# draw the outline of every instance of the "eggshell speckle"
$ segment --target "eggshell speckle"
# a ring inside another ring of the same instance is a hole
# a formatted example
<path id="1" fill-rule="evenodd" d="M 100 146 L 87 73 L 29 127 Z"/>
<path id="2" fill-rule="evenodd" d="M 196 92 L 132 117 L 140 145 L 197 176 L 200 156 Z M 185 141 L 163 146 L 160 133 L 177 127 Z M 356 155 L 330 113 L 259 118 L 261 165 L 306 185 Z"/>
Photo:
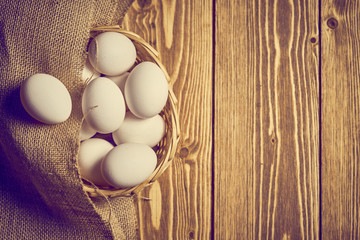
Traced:
<path id="1" fill-rule="evenodd" d="M 133 187 L 141 183 L 147 179 L 152 173 L 156 167 L 157 159 L 156 153 L 148 146 L 144 144 L 134 143 L 125 143 L 115 147 L 107 154 L 102 163 L 102 172 L 103 176 L 108 183 L 113 186 L 119 188 Z"/>
<path id="2" fill-rule="evenodd" d="M 54 77 L 47 74 L 39 73 L 31 76 L 24 81 L 21 86 L 20 91 L 20 96 L 22 104 L 25 110 L 34 118 L 41 122 L 48 124 L 57 124 L 63 122 L 68 119 L 71 113 L 72 108 L 72 104 L 70 95 L 64 84 Z"/>
<path id="3" fill-rule="evenodd" d="M 136 58 L 136 49 L 134 45 L 131 40 L 122 34 L 117 32 L 105 32 L 96 36 L 91 42 L 89 46 L 89 60 L 91 64 L 97 71 L 106 75 L 113 76 L 120 75 L 128 70 L 132 67 L 135 62 Z"/>
<path id="4" fill-rule="evenodd" d="M 125 84 L 125 96 L 127 105 L 131 112 L 136 116 L 140 118 L 147 118 L 152 117 L 159 113 L 165 105 L 168 97 L 168 84 L 165 75 L 161 69 L 156 64 L 151 62 L 146 61 L 137 65 L 131 72 Z"/>
<path id="5" fill-rule="evenodd" d="M 146 144 L 151 147 L 153 147 L 158 144 L 163 137 L 165 133 L 165 122 L 160 115 L 156 115 L 153 117 L 145 119 L 141 119 L 134 116 L 131 112 L 127 112 L 124 121 L 121 125 L 119 129 L 112 133 L 113 141 L 118 145 L 126 142 L 141 143 Z"/>
<path id="6" fill-rule="evenodd" d="M 109 151 L 113 149 L 113 145 L 107 141 L 102 139 L 96 138 L 92 138 L 81 142 L 79 151 L 78 160 L 80 173 L 81 177 L 95 184 L 105 186 L 109 185 L 104 179 L 101 173 L 101 163 L 104 158 Z"/>
<path id="7" fill-rule="evenodd" d="M 82 110 L 86 120 L 89 125 L 99 133 L 110 133 L 114 131 L 119 128 L 124 119 L 125 115 L 125 104 L 123 95 L 121 91 L 117 85 L 111 80 L 105 77 L 101 77 L 93 80 L 88 84 L 84 91 L 82 99 Z"/>

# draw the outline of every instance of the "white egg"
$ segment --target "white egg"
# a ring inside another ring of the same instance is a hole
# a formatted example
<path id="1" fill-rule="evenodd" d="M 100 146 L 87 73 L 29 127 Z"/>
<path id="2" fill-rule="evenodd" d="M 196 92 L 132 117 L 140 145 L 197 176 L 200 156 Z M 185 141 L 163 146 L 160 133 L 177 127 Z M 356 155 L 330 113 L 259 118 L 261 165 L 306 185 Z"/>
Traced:
<path id="1" fill-rule="evenodd" d="M 131 112 L 136 116 L 140 118 L 147 118 L 152 117 L 159 113 L 165 105 L 168 97 L 168 83 L 164 74 L 162 70 L 156 64 L 151 62 L 146 61 L 137 65 L 130 73 L 125 85 L 125 96 L 127 105 Z"/>
<path id="2" fill-rule="evenodd" d="M 106 75 L 113 76 L 120 75 L 128 70 L 132 67 L 135 62 L 136 58 L 136 49 L 134 45 L 131 40 L 122 34 L 117 32 L 105 32 L 96 36 L 91 42 L 89 46 L 89 59 L 91 64 L 97 71 Z"/>
<path id="3" fill-rule="evenodd" d="M 100 77 L 101 74 L 94 69 L 90 63 L 88 57 L 87 60 L 86 60 L 82 74 L 82 78 L 83 82 L 88 83 L 94 79 Z"/>
<path id="4" fill-rule="evenodd" d="M 128 77 L 130 73 L 128 72 L 126 72 L 118 76 L 104 76 L 115 82 L 122 92 L 124 95 L 125 89 L 125 84 Z"/>
<path id="5" fill-rule="evenodd" d="M 41 122 L 48 124 L 55 124 L 63 122 L 68 119 L 71 113 L 72 108 L 72 104 L 70 95 L 64 84 L 54 77 L 48 74 L 39 73 L 31 76 L 24 81 L 21 86 L 20 91 L 20 95 L 22 104 L 25 110 L 34 118 Z"/>
<path id="6" fill-rule="evenodd" d="M 94 136 L 97 132 L 92 128 L 91 127 L 86 121 L 85 119 L 82 123 L 79 134 L 80 141 L 82 141 L 90 138 Z"/>
<path id="7" fill-rule="evenodd" d="M 104 179 L 101 172 L 101 163 L 110 150 L 113 149 L 113 145 L 107 141 L 102 139 L 96 138 L 92 138 L 81 142 L 79 151 L 78 158 L 79 169 L 81 177 L 97 185 L 106 186 L 108 185 Z"/>
<path id="8" fill-rule="evenodd" d="M 87 85 L 84 91 L 82 99 L 82 110 L 86 120 L 89 125 L 99 133 L 110 133 L 114 131 L 119 128 L 124 119 L 125 115 L 125 104 L 123 95 L 121 91 L 117 85 L 111 80 L 105 77 L 101 77 L 93 80 Z"/>
<path id="9" fill-rule="evenodd" d="M 160 115 L 155 115 L 154 117 L 143 119 L 141 119 L 135 116 L 130 112 L 127 112 L 124 121 L 121 125 L 116 131 L 112 133 L 113 140 L 117 145 L 128 142 L 138 143 L 142 143 L 147 145 L 153 147 L 158 144 L 163 137 L 165 133 L 165 122 Z"/>
<path id="10" fill-rule="evenodd" d="M 115 147 L 107 154 L 102 163 L 102 172 L 103 176 L 108 183 L 113 186 L 118 188 L 122 188 L 133 187 L 141 183 L 147 179 L 151 175 L 155 168 L 157 163 L 157 158 L 156 154 L 153 149 L 148 146 L 144 144 L 134 143 L 125 143 Z"/>
<path id="11" fill-rule="evenodd" d="M 116 83 L 116 84 L 120 89 L 122 92 L 124 96 L 125 92 L 125 84 L 128 77 L 130 73 L 128 72 L 126 72 L 121 75 L 117 76 L 105 76 L 108 78 Z M 128 109 L 125 98 L 124 97 L 126 109 Z"/>

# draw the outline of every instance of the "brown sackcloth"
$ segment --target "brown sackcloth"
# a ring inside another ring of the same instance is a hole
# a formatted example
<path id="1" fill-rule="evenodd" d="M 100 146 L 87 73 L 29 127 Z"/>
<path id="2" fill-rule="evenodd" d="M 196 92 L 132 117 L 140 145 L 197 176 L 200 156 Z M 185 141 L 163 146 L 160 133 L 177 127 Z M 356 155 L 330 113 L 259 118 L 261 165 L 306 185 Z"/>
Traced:
<path id="1" fill-rule="evenodd" d="M 110 205 L 104 198 L 90 199 L 83 190 L 77 167 L 77 156 L 79 148 L 79 130 L 82 118 L 81 109 L 81 94 L 83 88 L 81 74 L 86 57 L 86 50 L 90 34 L 89 30 L 90 26 L 118 24 L 133 0 L 101 0 L 97 1 L 79 0 L 32 1 L 28 0 L 0 0 L 0 147 L 0 239 L 133 239 L 137 237 L 137 222 L 135 205 L 132 198 L 122 198 L 110 199 Z M 19 99 L 19 87 L 25 78 L 36 73 L 45 73 L 53 75 L 63 82 L 72 96 L 73 110 L 69 120 L 57 125 L 46 125 L 33 120 L 24 110 Z M 109 215 L 111 206 L 111 218 Z"/>

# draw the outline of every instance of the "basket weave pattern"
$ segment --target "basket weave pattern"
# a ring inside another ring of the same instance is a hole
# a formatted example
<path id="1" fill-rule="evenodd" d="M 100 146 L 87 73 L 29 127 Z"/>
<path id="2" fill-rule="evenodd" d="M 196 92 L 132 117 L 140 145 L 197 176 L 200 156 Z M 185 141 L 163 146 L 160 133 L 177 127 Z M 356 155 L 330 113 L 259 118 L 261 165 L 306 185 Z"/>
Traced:
<path id="1" fill-rule="evenodd" d="M 91 197 L 104 196 L 110 197 L 129 196 L 139 193 L 143 189 L 156 181 L 171 163 L 175 155 L 176 150 L 180 135 L 179 123 L 177 109 L 176 110 L 177 100 L 172 90 L 172 86 L 170 83 L 170 78 L 164 66 L 159 59 L 159 53 L 149 44 L 139 36 L 132 32 L 122 29 L 117 25 L 115 26 L 108 26 L 91 28 L 91 31 L 98 33 L 109 31 L 121 33 L 129 38 L 134 43 L 137 53 L 136 65 L 143 61 L 150 61 L 156 63 L 163 71 L 169 84 L 169 91 L 167 103 L 160 114 L 164 119 L 166 124 L 165 135 L 158 145 L 154 148 L 157 155 L 157 165 L 154 171 L 150 177 L 142 183 L 134 187 L 130 188 L 118 189 L 111 187 L 98 187 L 84 180 L 83 183 L 83 188 Z"/>

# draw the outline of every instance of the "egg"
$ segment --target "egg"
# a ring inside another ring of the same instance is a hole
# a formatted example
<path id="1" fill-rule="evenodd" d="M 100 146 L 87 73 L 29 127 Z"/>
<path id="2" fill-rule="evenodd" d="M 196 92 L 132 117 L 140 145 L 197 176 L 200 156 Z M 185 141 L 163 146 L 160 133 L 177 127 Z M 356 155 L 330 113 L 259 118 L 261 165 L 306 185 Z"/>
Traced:
<path id="1" fill-rule="evenodd" d="M 54 77 L 48 74 L 41 73 L 37 73 L 27 78 L 21 85 L 20 90 L 20 94 L 21 102 L 25 110 L 34 118 L 43 123 L 48 124 L 57 124 L 66 121 L 69 117 L 71 113 L 72 107 L 72 103 L 70 95 L 64 84 Z"/>
<path id="2" fill-rule="evenodd" d="M 136 143 L 125 143 L 115 147 L 107 154 L 102 163 L 102 172 L 103 176 L 108 183 L 113 186 L 118 188 L 122 188 L 133 187 L 141 183 L 150 177 L 156 166 L 157 162 L 157 157 L 155 152 L 148 146 L 144 144 Z"/>
<path id="3" fill-rule="evenodd" d="M 136 58 L 136 49 L 134 45 L 131 40 L 124 35 L 120 33 L 116 32 L 105 32 L 96 36 L 91 42 L 89 46 L 89 60 L 92 66 L 99 72 L 105 75 L 113 76 L 120 75 L 128 70 L 132 67 L 135 62 Z"/>
<path id="4" fill-rule="evenodd" d="M 100 133 L 110 133 L 114 131 L 119 128 L 124 119 L 125 115 L 125 104 L 123 95 L 121 91 L 117 85 L 111 80 L 105 77 L 101 77 L 93 80 L 87 85 L 84 91 L 82 98 L 82 110 L 86 120 L 90 127 Z"/>
<path id="5" fill-rule="evenodd" d="M 124 96 L 125 92 L 125 84 L 128 77 L 130 73 L 128 72 L 126 72 L 121 75 L 117 76 L 105 76 L 108 78 L 116 83 L 116 84 L 120 89 L 122 92 Z M 126 102 L 126 100 L 124 97 L 126 109 L 128 109 Z"/>
<path id="6" fill-rule="evenodd" d="M 118 76 L 104 76 L 115 82 L 122 92 L 124 95 L 125 85 L 126 81 L 130 73 L 128 72 L 126 72 Z"/>
<path id="7" fill-rule="evenodd" d="M 106 186 L 108 185 L 104 179 L 101 172 L 101 164 L 104 158 L 114 146 L 107 141 L 99 138 L 92 138 L 81 142 L 79 150 L 78 159 L 79 169 L 81 177 L 97 185 Z"/>
<path id="8" fill-rule="evenodd" d="M 151 147 L 153 147 L 157 145 L 163 137 L 165 133 L 165 122 L 163 118 L 159 115 L 155 115 L 154 117 L 143 119 L 138 118 L 131 113 L 132 112 L 127 112 L 124 121 L 118 129 L 112 133 L 113 140 L 117 145 L 128 142 L 141 143 L 145 144 Z"/>
<path id="9" fill-rule="evenodd" d="M 96 130 L 95 130 L 89 126 L 89 125 L 86 121 L 85 119 L 82 123 L 79 134 L 80 141 L 82 141 L 88 139 L 92 137 L 97 133 Z"/>
<path id="10" fill-rule="evenodd" d="M 131 71 L 125 84 L 125 96 L 127 105 L 131 112 L 136 116 L 140 118 L 149 118 L 154 116 L 158 114 L 162 110 L 166 103 L 168 96 L 168 84 L 165 75 L 161 69 L 154 63 L 146 61 L 139 64 Z"/>
<path id="11" fill-rule="evenodd" d="M 82 76 L 81 78 L 83 82 L 88 83 L 94 79 L 100 77 L 101 74 L 94 69 L 90 63 L 88 58 L 87 58 L 85 63 L 84 68 L 82 72 Z"/>

